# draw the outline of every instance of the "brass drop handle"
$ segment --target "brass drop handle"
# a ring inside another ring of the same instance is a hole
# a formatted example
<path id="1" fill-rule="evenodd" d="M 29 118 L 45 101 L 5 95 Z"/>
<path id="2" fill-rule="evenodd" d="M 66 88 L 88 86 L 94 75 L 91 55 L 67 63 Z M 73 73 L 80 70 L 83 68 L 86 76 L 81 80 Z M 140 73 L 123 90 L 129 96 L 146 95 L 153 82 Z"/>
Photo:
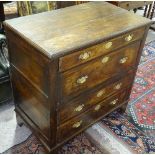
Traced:
<path id="1" fill-rule="evenodd" d="M 131 34 L 129 34 L 129 35 L 125 37 L 125 41 L 129 42 L 130 41 L 133 39 L 133 35 Z"/>
<path id="2" fill-rule="evenodd" d="M 92 52 L 86 52 L 82 53 L 79 57 L 80 60 L 85 60 L 89 58 L 91 53 Z"/>
<path id="3" fill-rule="evenodd" d="M 123 83 L 117 83 L 119 84 L 115 85 L 114 89 L 119 90 L 121 88 L 122 84 Z"/>
<path id="4" fill-rule="evenodd" d="M 103 57 L 103 59 L 101 61 L 103 64 L 108 62 L 110 58 L 107 56 L 105 57 Z"/>
<path id="5" fill-rule="evenodd" d="M 113 43 L 111 42 L 109 42 L 105 44 L 105 49 L 107 49 L 111 48 Z"/>
<path id="6" fill-rule="evenodd" d="M 99 98 L 100 97 L 105 93 L 105 90 L 100 90 L 97 94 L 96 96 Z"/>
<path id="7" fill-rule="evenodd" d="M 82 110 L 84 106 L 84 104 L 80 105 L 74 109 L 74 111 L 78 112 Z"/>
<path id="8" fill-rule="evenodd" d="M 111 105 L 115 105 L 117 103 L 118 99 L 116 99 L 110 102 Z"/>
<path id="9" fill-rule="evenodd" d="M 87 75 L 85 76 L 84 76 L 78 79 L 77 82 L 79 84 L 81 84 L 85 83 L 88 77 Z"/>
<path id="10" fill-rule="evenodd" d="M 97 105 L 96 105 L 94 110 L 97 111 L 101 108 L 101 105 L 99 104 Z"/>
<path id="11" fill-rule="evenodd" d="M 128 57 L 125 57 L 121 58 L 119 62 L 122 64 L 126 63 L 126 62 L 128 59 Z"/>
<path id="12" fill-rule="evenodd" d="M 81 126 L 82 122 L 82 120 L 81 120 L 78 122 L 74 123 L 72 127 L 75 128 L 77 128 Z"/>

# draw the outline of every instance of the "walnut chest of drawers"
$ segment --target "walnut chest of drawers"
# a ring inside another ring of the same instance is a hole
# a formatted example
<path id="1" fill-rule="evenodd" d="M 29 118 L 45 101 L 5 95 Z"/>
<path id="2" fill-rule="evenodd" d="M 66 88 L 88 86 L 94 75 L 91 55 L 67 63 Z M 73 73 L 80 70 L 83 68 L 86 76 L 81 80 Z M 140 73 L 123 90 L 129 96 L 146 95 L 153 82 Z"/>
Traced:
<path id="1" fill-rule="evenodd" d="M 129 98 L 132 85 L 137 67 L 151 21 L 105 2 L 91 2 L 67 8 L 9 20 L 5 22 L 5 28 L 8 41 L 8 46 L 10 55 L 11 71 L 11 78 L 13 90 L 16 113 L 31 127 L 37 136 L 50 152 L 68 140 L 94 123 L 113 110 L 126 104 Z"/>

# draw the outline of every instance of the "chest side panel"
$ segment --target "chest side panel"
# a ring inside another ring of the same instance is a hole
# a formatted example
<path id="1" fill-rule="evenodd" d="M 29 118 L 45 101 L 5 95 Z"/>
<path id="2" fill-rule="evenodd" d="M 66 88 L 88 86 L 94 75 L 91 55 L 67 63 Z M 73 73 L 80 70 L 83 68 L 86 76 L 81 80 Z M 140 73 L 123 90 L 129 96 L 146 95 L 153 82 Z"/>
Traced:
<path id="1" fill-rule="evenodd" d="M 25 119 L 30 126 L 34 130 L 38 137 L 49 145 L 53 144 L 53 136 L 51 139 L 51 127 L 53 124 L 53 116 L 51 119 L 51 108 L 54 103 L 49 96 L 54 96 L 51 92 L 49 86 L 50 75 L 49 66 L 51 61 L 40 53 L 38 49 L 22 38 L 22 37 L 6 27 L 6 32 L 8 40 L 8 45 L 10 58 L 11 72 L 11 80 L 13 88 L 14 99 L 17 113 Z M 52 121 L 52 125 L 51 124 Z"/>
<path id="2" fill-rule="evenodd" d="M 9 40 L 8 38 L 10 53 L 10 63 L 23 75 L 30 83 L 32 85 L 41 93 L 46 96 L 48 96 L 48 95 L 47 76 L 48 72 L 47 68 L 49 61 L 48 59 L 41 55 L 39 51 L 22 38 L 21 36 L 17 34 L 13 31 L 9 29 L 7 31 L 8 36 Z"/>

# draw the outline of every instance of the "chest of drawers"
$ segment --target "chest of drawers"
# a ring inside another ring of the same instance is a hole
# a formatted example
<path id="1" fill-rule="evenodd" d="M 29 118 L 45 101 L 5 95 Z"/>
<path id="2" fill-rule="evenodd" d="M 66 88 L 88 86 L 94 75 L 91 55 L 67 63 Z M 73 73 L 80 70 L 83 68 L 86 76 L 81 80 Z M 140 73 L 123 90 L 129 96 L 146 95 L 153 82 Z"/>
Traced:
<path id="1" fill-rule="evenodd" d="M 16 113 L 28 124 L 47 149 L 50 152 L 68 140 L 94 123 L 113 110 L 124 105 L 128 102 L 133 81 L 145 40 L 151 21 L 105 2 L 91 2 L 75 6 L 35 15 L 28 16 L 6 21 L 5 28 L 7 36 L 11 67 L 11 78 L 13 90 Z"/>

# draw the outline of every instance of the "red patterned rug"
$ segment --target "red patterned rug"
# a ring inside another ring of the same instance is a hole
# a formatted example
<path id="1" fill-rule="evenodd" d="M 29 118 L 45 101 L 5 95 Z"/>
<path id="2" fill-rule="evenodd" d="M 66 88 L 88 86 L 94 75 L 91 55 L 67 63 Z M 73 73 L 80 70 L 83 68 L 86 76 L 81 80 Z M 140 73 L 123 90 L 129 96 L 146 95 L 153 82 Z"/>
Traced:
<path id="1" fill-rule="evenodd" d="M 106 152 L 105 147 L 110 148 L 109 153 L 121 153 L 125 150 L 124 152 L 137 153 L 155 153 L 155 92 L 155 41 L 147 44 L 145 47 L 141 58 L 141 62 L 138 69 L 129 104 L 126 115 L 119 113 L 119 110 L 113 112 L 107 116 L 98 123 L 88 129 L 88 132 L 82 133 L 77 136 L 65 144 L 59 149 L 58 153 L 62 153 L 67 154 L 72 153 L 76 154 L 79 153 L 91 153 L 89 154 L 98 153 L 102 153 Z M 44 153 L 45 151 L 43 147 L 34 135 L 32 134 L 27 140 L 11 148 L 3 153 L 22 153 L 20 154 L 29 153 Z M 109 134 L 113 138 L 111 143 L 111 139 L 108 139 L 108 141 L 104 141 L 102 138 Z"/>
<path id="2" fill-rule="evenodd" d="M 139 69 L 137 72 L 134 85 L 132 91 L 132 93 L 130 99 L 130 109 L 129 107 L 132 116 L 136 124 L 137 124 L 141 127 L 147 128 L 150 129 L 155 129 L 155 51 L 154 44 L 155 42 L 151 42 L 151 43 L 147 45 L 144 49 L 143 54 L 141 58 L 141 64 L 139 65 Z"/>
<path id="3" fill-rule="evenodd" d="M 82 133 L 80 134 L 68 142 L 63 146 L 59 149 L 59 151 L 55 153 L 62 154 L 101 154 L 101 151 L 92 143 L 90 141 L 85 135 L 86 134 Z M 45 152 L 45 150 L 43 146 L 33 134 L 29 136 L 26 141 L 22 142 L 22 143 L 15 146 L 4 152 L 4 154 L 44 154 Z"/>

